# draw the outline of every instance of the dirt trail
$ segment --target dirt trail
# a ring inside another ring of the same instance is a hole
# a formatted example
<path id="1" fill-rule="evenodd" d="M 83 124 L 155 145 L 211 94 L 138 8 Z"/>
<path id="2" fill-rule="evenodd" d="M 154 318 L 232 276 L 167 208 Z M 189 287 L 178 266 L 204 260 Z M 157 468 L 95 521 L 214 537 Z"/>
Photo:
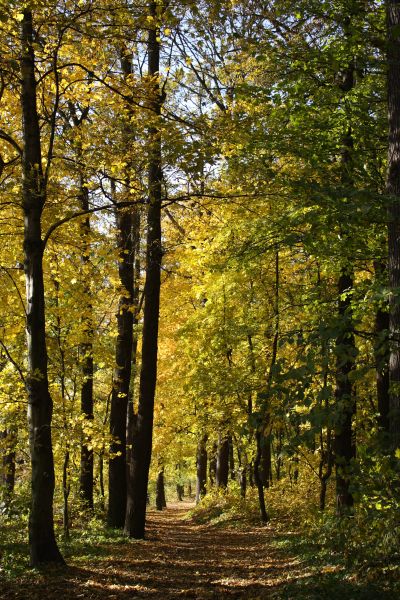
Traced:
<path id="1" fill-rule="evenodd" d="M 31 578 L 5 585 L 0 584 L 0 599 L 31 600 L 41 598 L 60 600 L 79 598 L 95 600 L 115 599 L 119 600 L 183 598 L 207 599 L 212 598 L 274 598 L 273 590 L 285 579 L 285 572 L 290 568 L 292 575 L 295 562 L 283 558 L 271 549 L 269 543 L 272 533 L 268 527 L 247 527 L 239 531 L 231 529 L 196 524 L 182 518 L 191 505 L 179 503 L 170 505 L 163 513 L 152 510 L 148 514 L 147 539 L 126 544 L 107 544 L 89 565 L 82 557 L 70 560 L 68 568 L 41 575 L 34 574 Z"/>
<path id="2" fill-rule="evenodd" d="M 147 540 L 124 543 L 107 543 L 96 548 L 95 557 L 91 559 L 83 553 L 69 560 L 67 568 L 53 570 L 42 574 L 32 571 L 21 580 L 5 584 L 0 582 L 0 600 L 64 600 L 75 599 L 98 600 L 117 600 L 190 598 L 199 600 L 241 598 L 252 600 L 275 599 L 368 599 L 399 598 L 380 589 L 378 594 L 368 586 L 362 587 L 340 578 L 332 581 L 332 567 L 328 566 L 317 572 L 310 572 L 309 566 L 273 546 L 272 541 L 277 535 L 271 527 L 247 525 L 239 529 L 196 524 L 183 517 L 191 505 L 179 503 L 160 513 L 151 509 L 148 516 Z M 95 554 L 92 547 L 89 555 Z"/>

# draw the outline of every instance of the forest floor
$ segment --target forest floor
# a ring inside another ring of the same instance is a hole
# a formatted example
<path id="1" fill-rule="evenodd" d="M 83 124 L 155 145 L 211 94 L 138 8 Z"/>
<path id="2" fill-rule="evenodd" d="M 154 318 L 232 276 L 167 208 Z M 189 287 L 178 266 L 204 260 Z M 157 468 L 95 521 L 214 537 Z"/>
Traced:
<path id="1" fill-rule="evenodd" d="M 190 598 L 199 600 L 243 598 L 251 600 L 266 599 L 307 599 L 374 600 L 399 598 L 399 595 L 381 585 L 367 584 L 347 575 L 339 564 L 322 564 L 312 553 L 301 550 L 295 533 L 276 531 L 272 525 L 263 526 L 246 523 L 210 525 L 197 523 L 187 517 L 186 513 L 193 505 L 187 503 L 171 504 L 161 513 L 151 509 L 148 516 L 147 539 L 142 541 L 107 540 L 94 548 L 84 544 L 78 545 L 67 559 L 68 567 L 39 571 L 26 568 L 15 578 L 2 578 L 0 570 L 0 600 L 66 600 L 70 599 L 103 600 L 118 600 Z"/>

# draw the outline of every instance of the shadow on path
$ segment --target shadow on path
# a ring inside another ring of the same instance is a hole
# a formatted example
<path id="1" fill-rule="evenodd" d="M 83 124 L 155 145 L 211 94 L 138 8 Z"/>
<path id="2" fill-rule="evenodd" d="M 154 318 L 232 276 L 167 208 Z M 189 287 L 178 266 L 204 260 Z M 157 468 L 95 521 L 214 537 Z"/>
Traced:
<path id="1" fill-rule="evenodd" d="M 173 505 L 161 513 L 149 511 L 147 540 L 128 542 L 124 544 L 105 544 L 90 565 L 87 557 L 75 556 L 66 570 L 54 569 L 42 574 L 33 573 L 30 580 L 28 575 L 18 582 L 0 585 L 0 599 L 5 600 L 40 600 L 44 599 L 65 600 L 76 598 L 91 600 L 120 600 L 190 598 L 194 599 L 241 598 L 252 600 L 275 598 L 299 600 L 313 599 L 346 600 L 393 600 L 397 597 L 387 592 L 340 579 L 340 573 L 327 570 L 317 575 L 299 560 L 272 546 L 274 534 L 273 528 L 249 525 L 240 530 L 196 524 L 182 518 L 191 505 L 182 503 Z"/>

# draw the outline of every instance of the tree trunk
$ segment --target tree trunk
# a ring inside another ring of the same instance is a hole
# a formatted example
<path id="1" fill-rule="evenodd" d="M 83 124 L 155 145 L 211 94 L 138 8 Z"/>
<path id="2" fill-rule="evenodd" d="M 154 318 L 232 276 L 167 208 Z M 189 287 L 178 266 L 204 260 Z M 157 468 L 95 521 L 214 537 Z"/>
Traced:
<path id="1" fill-rule="evenodd" d="M 222 437 L 220 434 L 219 439 L 217 454 L 216 471 L 216 484 L 218 488 L 226 488 L 228 484 L 229 468 L 229 436 Z"/>
<path id="2" fill-rule="evenodd" d="M 353 286 L 353 265 L 342 262 L 338 283 L 338 312 L 340 332 L 336 339 L 335 351 L 336 355 L 335 420 L 334 445 L 336 476 L 336 497 L 337 511 L 339 515 L 346 513 L 353 506 L 353 499 L 350 489 L 352 462 L 355 456 L 355 447 L 353 435 L 353 418 L 356 414 L 355 391 L 351 379 L 350 374 L 354 367 L 356 353 L 353 318 L 351 305 Z M 354 187 L 353 178 L 353 149 L 354 145 L 350 121 L 343 136 L 342 143 L 341 170 L 341 183 L 351 191 Z M 348 65 L 339 76 L 339 88 L 345 94 L 351 91 L 355 85 L 355 71 L 354 60 L 350 60 Z M 340 234 L 344 241 L 349 241 L 351 233 L 346 222 L 339 222 Z M 348 17 L 344 27 L 346 36 L 350 35 L 350 17 Z M 344 201 L 348 190 L 344 189 Z"/>
<path id="3" fill-rule="evenodd" d="M 276 460 L 275 468 L 276 478 L 277 481 L 280 481 L 281 477 L 281 472 L 283 464 L 282 456 L 283 438 L 283 434 L 282 430 L 277 431 L 276 440 L 276 446 L 275 450 Z"/>
<path id="4" fill-rule="evenodd" d="M 149 193 L 147 224 L 146 274 L 142 342 L 142 360 L 140 378 L 138 410 L 132 452 L 132 505 L 127 517 L 125 528 L 128 534 L 137 539 L 142 539 L 145 535 L 146 503 L 149 470 L 151 458 L 154 403 L 157 373 L 158 332 L 160 293 L 160 276 L 162 255 L 161 226 L 162 173 L 161 162 L 161 136 L 159 124 L 162 102 L 162 98 L 158 80 L 160 60 L 159 26 L 157 24 L 157 3 L 152 1 L 149 5 L 149 14 L 152 18 L 148 41 L 148 72 L 151 88 L 150 104 L 153 114 L 153 123 L 149 130 L 149 171 L 148 175 Z"/>
<path id="5" fill-rule="evenodd" d="M 53 455 L 51 435 L 52 405 L 48 381 L 48 363 L 45 332 L 45 309 L 43 271 L 43 247 L 41 227 L 41 218 L 46 198 L 45 179 L 42 171 L 40 130 L 36 100 L 35 61 L 33 45 L 33 35 L 32 12 L 24 8 L 22 22 L 21 93 L 24 147 L 23 158 L 24 259 L 27 303 L 27 317 L 26 326 L 28 357 L 28 374 L 27 379 L 29 435 L 32 470 L 32 494 L 29 530 L 30 560 L 33 566 L 46 562 L 64 562 L 55 541 L 53 517 L 53 500 L 55 480 Z"/>
<path id="6" fill-rule="evenodd" d="M 271 448 L 271 444 L 270 435 L 263 434 L 262 443 L 260 469 L 260 475 L 262 483 L 265 488 L 269 488 L 272 476 L 272 465 Z M 267 423 L 269 423 L 270 419 L 268 415 L 268 419 L 266 418 Z"/>
<path id="7" fill-rule="evenodd" d="M 374 347 L 374 352 L 376 372 L 376 384 L 378 407 L 378 423 L 382 433 L 385 437 L 389 435 L 389 408 L 390 410 L 389 372 L 388 368 L 389 362 L 389 342 L 388 338 L 389 326 L 389 313 L 388 306 L 383 306 L 379 305 L 375 315 L 375 323 L 374 332 L 375 336 Z M 385 263 L 381 260 L 375 261 L 374 266 L 375 274 L 378 281 L 383 279 L 387 270 Z M 381 285 L 384 282 L 380 281 Z"/>
<path id="8" fill-rule="evenodd" d="M 254 463 L 254 480 L 257 488 L 259 501 L 260 515 L 263 522 L 269 522 L 269 517 L 266 510 L 265 500 L 264 493 L 264 487 L 260 475 L 260 465 L 262 453 L 262 447 L 261 445 L 262 435 L 260 431 L 256 431 L 256 455 Z"/>
<path id="9" fill-rule="evenodd" d="M 70 525 L 69 512 L 69 505 L 68 503 L 70 491 L 69 472 L 69 465 L 70 457 L 69 444 L 67 444 L 67 448 L 64 456 L 63 471 L 63 478 L 62 482 L 63 492 L 63 522 L 64 536 L 67 541 L 70 539 L 70 530 L 69 523 Z"/>
<path id="10" fill-rule="evenodd" d="M 138 332 L 137 334 L 139 295 L 140 267 L 140 212 L 138 206 L 133 213 L 133 225 L 132 234 L 133 238 L 134 262 L 133 304 L 134 308 L 133 323 L 132 368 L 130 394 L 129 392 L 126 432 L 126 439 L 127 443 L 126 450 L 126 459 L 127 467 L 126 472 L 127 482 L 127 487 L 125 523 L 125 532 L 129 533 L 129 524 L 132 517 L 134 490 L 134 464 L 132 459 L 133 443 L 136 426 L 136 416 L 134 408 L 134 394 L 137 366 Z"/>
<path id="11" fill-rule="evenodd" d="M 181 502 L 183 501 L 184 495 L 184 486 L 180 483 L 179 482 L 176 486 L 177 496 L 178 501 Z"/>
<path id="12" fill-rule="evenodd" d="M 400 0 L 387 0 L 387 30 L 388 44 L 387 55 L 388 107 L 388 152 L 387 193 L 391 198 L 388 213 L 388 253 L 389 299 L 389 327 L 390 349 L 389 370 L 390 392 L 389 426 L 391 446 L 397 449 L 400 445 L 400 301 L 399 291 L 400 287 L 400 37 L 399 33 L 400 25 Z"/>
<path id="13" fill-rule="evenodd" d="M 215 442 L 212 447 L 210 459 L 209 457 L 209 479 L 210 487 L 213 487 L 216 481 L 217 459 L 217 445 Z"/>
<path id="14" fill-rule="evenodd" d="M 0 438 L 4 446 L 2 462 L 2 483 L 4 490 L 4 498 L 5 508 L 9 507 L 11 501 L 14 493 L 15 481 L 15 460 L 16 456 L 15 447 L 17 439 L 17 435 L 15 430 L 6 430 L 0 432 Z"/>
<path id="15" fill-rule="evenodd" d="M 87 423 L 91 423 L 94 417 L 93 409 L 93 331 L 92 314 L 93 310 L 91 297 L 90 278 L 86 268 L 90 262 L 90 217 L 86 216 L 81 226 L 82 256 L 81 254 L 82 273 L 84 280 L 83 298 L 84 300 L 82 324 L 82 333 L 84 340 L 80 345 L 81 368 L 82 372 L 81 405 L 81 413 Z M 84 431 L 81 449 L 80 480 L 80 494 L 86 508 L 93 509 L 93 452 L 90 433 Z M 83 175 L 80 172 L 80 200 L 82 210 L 89 210 L 89 196 Z"/>
<path id="16" fill-rule="evenodd" d="M 200 502 L 201 498 L 205 496 L 206 492 L 207 474 L 207 448 L 206 450 L 207 435 L 203 435 L 199 441 L 197 446 L 196 469 L 196 504 Z"/>
<path id="17" fill-rule="evenodd" d="M 135 369 L 137 354 L 137 337 L 134 331 L 137 320 L 137 306 L 138 302 L 137 283 L 139 276 L 136 272 L 140 241 L 140 213 L 138 207 L 122 208 L 117 205 L 116 210 L 117 236 L 117 247 L 119 251 L 119 278 L 122 289 L 120 297 L 117 318 L 118 334 L 116 344 L 116 363 L 112 396 L 111 412 L 113 420 L 109 424 L 117 433 L 118 443 L 113 445 L 114 453 L 118 446 L 120 454 L 109 461 L 109 494 L 108 523 L 115 527 L 124 527 L 126 518 L 126 512 L 130 504 L 131 486 L 130 478 L 131 466 L 132 442 L 136 420 L 133 402 L 132 368 Z M 132 74 L 132 57 L 126 48 L 121 48 L 121 68 L 125 81 L 129 86 L 129 78 Z M 134 115 L 133 106 L 128 102 L 126 107 L 129 118 L 126 125 L 124 145 L 132 151 L 133 132 L 130 121 Z M 127 168 L 124 185 L 125 191 L 128 197 L 131 185 L 129 170 Z"/>
<path id="18" fill-rule="evenodd" d="M 111 456 L 109 464 L 109 500 L 107 521 L 110 527 L 124 527 L 127 498 L 126 432 L 127 428 L 127 417 L 130 388 L 133 346 L 133 282 L 134 278 L 133 263 L 133 250 L 132 229 L 133 221 L 131 209 L 120 209 L 116 208 L 116 217 L 118 232 L 117 242 L 119 253 L 119 277 L 123 290 L 119 299 L 117 319 L 117 336 L 113 387 L 111 400 L 110 423 L 110 432 L 113 438 L 110 448 L 112 454 L 120 453 L 118 456 Z"/>
<path id="19" fill-rule="evenodd" d="M 349 376 L 354 367 L 355 351 L 351 306 L 351 298 L 347 293 L 353 289 L 353 277 L 343 269 L 339 278 L 338 293 L 339 297 L 338 310 L 341 321 L 341 331 L 336 340 L 336 351 L 337 355 L 335 396 L 336 408 L 335 436 L 334 445 L 336 473 L 336 497 L 338 514 L 342 514 L 353 506 L 353 498 L 350 490 L 351 464 L 352 460 L 355 456 L 352 422 L 355 411 L 355 400 L 353 386 Z"/>
<path id="20" fill-rule="evenodd" d="M 235 468 L 235 464 L 234 451 L 233 440 L 232 436 L 228 436 L 229 450 L 229 474 L 231 481 L 235 481 L 236 477 Z"/>
<path id="21" fill-rule="evenodd" d="M 157 510 L 161 511 L 162 509 L 166 507 L 165 491 L 164 472 L 163 467 L 158 474 L 156 485 L 156 506 Z"/>

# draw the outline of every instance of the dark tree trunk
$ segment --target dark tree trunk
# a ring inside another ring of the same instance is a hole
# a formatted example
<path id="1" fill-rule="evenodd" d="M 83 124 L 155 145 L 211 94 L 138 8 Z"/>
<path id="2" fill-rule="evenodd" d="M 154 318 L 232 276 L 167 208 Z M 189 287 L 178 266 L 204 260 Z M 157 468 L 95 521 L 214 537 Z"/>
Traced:
<path id="1" fill-rule="evenodd" d="M 272 475 L 272 467 L 271 444 L 270 435 L 264 435 L 262 439 L 261 459 L 260 466 L 260 475 L 262 483 L 265 488 L 269 488 L 270 486 Z M 268 416 L 268 422 L 270 420 Z"/>
<path id="2" fill-rule="evenodd" d="M 142 342 L 142 360 L 140 378 L 138 410 L 132 452 L 132 507 L 127 513 L 125 528 L 128 534 L 137 539 L 142 539 L 145 535 L 146 503 L 149 469 L 151 460 L 154 402 L 157 374 L 158 331 L 160 294 L 160 276 L 162 255 L 161 234 L 161 208 L 162 186 L 161 149 L 161 137 L 159 119 L 161 113 L 162 99 L 158 80 L 160 61 L 159 27 L 157 25 L 157 3 L 152 1 L 149 5 L 153 26 L 149 29 L 148 48 L 148 72 L 151 88 L 150 104 L 153 114 L 154 123 L 149 129 L 149 171 L 148 176 L 149 194 L 147 225 L 146 274 Z"/>
<path id="3" fill-rule="evenodd" d="M 355 456 L 355 447 L 353 435 L 353 419 L 356 413 L 355 392 L 350 375 L 354 367 L 356 352 L 354 333 L 354 327 L 351 303 L 353 287 L 353 265 L 344 263 L 341 267 L 338 283 L 338 312 L 340 332 L 336 340 L 335 350 L 336 354 L 335 419 L 334 445 L 336 476 L 336 496 L 337 512 L 340 516 L 350 510 L 353 504 L 353 499 L 350 489 L 352 462 Z M 353 137 L 350 123 L 342 139 L 341 174 L 341 182 L 344 187 L 344 201 L 348 190 L 353 190 Z M 345 94 L 351 91 L 355 85 L 355 72 L 354 59 L 348 65 L 339 76 L 339 88 Z M 341 236 L 346 242 L 351 234 L 347 222 L 339 222 L 339 228 Z M 350 35 L 350 16 L 345 20 L 345 36 Z"/>
<path id="4" fill-rule="evenodd" d="M 196 505 L 206 493 L 207 473 L 207 448 L 206 450 L 207 434 L 201 437 L 198 443 L 197 449 L 196 466 L 197 475 L 196 482 Z"/>
<path id="5" fill-rule="evenodd" d="M 165 489 L 164 474 L 164 469 L 161 469 L 158 475 L 156 485 L 156 506 L 157 510 L 161 511 L 162 509 L 166 507 Z"/>
<path id="6" fill-rule="evenodd" d="M 228 440 L 229 444 L 229 471 L 230 479 L 234 482 L 236 477 L 235 468 L 234 449 L 232 436 L 229 436 Z"/>
<path id="7" fill-rule="evenodd" d="M 16 430 L 6 430 L 1 432 L 0 433 L 0 439 L 5 447 L 4 448 L 2 460 L 2 483 L 4 490 L 4 502 L 7 509 L 13 497 L 15 484 L 15 460 L 16 456 L 15 447 L 17 439 Z"/>
<path id="8" fill-rule="evenodd" d="M 217 453 L 216 472 L 216 484 L 218 488 L 226 488 L 228 484 L 229 468 L 229 436 L 222 437 L 220 434 Z"/>
<path id="9" fill-rule="evenodd" d="M 128 404 L 126 431 L 126 438 L 127 442 L 126 453 L 126 459 L 127 467 L 126 472 L 127 494 L 126 499 L 125 532 L 129 533 L 129 525 L 132 514 L 134 498 L 134 464 L 132 459 L 133 443 L 136 425 L 136 416 L 134 408 L 134 394 L 137 366 L 138 335 L 137 331 L 139 304 L 140 259 L 140 212 L 138 207 L 134 210 L 133 217 L 133 224 L 132 235 L 133 239 L 134 261 L 133 307 L 134 305 L 133 324 L 132 363 L 131 383 Z"/>
<path id="10" fill-rule="evenodd" d="M 249 483 L 250 487 L 253 488 L 254 488 L 255 484 L 254 479 L 254 462 L 252 461 L 251 460 L 247 468 Z"/>
<path id="11" fill-rule="evenodd" d="M 81 225 L 82 256 L 81 254 L 82 274 L 85 279 L 83 294 L 85 305 L 83 309 L 85 314 L 82 320 L 82 333 L 85 339 L 80 345 L 81 366 L 83 381 L 81 391 L 81 412 L 86 422 L 91 423 L 94 417 L 93 410 L 93 340 L 92 305 L 90 283 L 86 283 L 88 276 L 87 267 L 90 262 L 90 219 L 87 215 Z M 84 431 L 81 449 L 80 482 L 80 494 L 86 508 L 93 509 L 93 451 L 91 441 L 91 435 Z M 89 195 L 82 172 L 80 178 L 80 192 L 81 210 L 89 210 Z"/>
<path id="12" fill-rule="evenodd" d="M 70 459 L 69 444 L 67 444 L 67 448 L 64 456 L 63 471 L 63 478 L 62 482 L 63 490 L 63 522 L 64 536 L 66 540 L 70 540 L 70 527 L 69 510 L 69 506 L 68 501 L 70 493 L 69 470 L 69 463 Z"/>
<path id="13" fill-rule="evenodd" d="M 389 376 L 389 369 L 388 369 L 390 354 L 388 337 L 389 327 L 389 313 L 388 306 L 379 306 L 376 311 L 374 332 L 375 336 L 374 351 L 376 374 L 376 383 L 378 407 L 378 423 L 382 433 L 389 435 L 389 411 L 390 407 Z M 378 280 L 384 278 L 386 271 L 386 266 L 383 261 L 376 261 L 374 264 L 375 273 Z"/>
<path id="14" fill-rule="evenodd" d="M 277 433 L 276 438 L 276 445 L 275 449 L 276 461 L 275 466 L 276 480 L 280 482 L 281 476 L 281 472 L 283 464 L 282 456 L 283 438 L 283 433 L 280 429 Z"/>
<path id="15" fill-rule="evenodd" d="M 343 269 L 338 284 L 339 304 L 338 310 L 341 321 L 341 331 L 336 340 L 336 352 L 337 356 L 335 397 L 336 405 L 336 414 L 334 446 L 336 473 L 336 497 L 338 514 L 342 514 L 353 506 L 353 498 L 350 491 L 351 465 L 352 460 L 355 456 L 355 449 L 353 435 L 352 421 L 355 414 L 355 397 L 352 383 L 350 378 L 350 374 L 354 367 L 355 353 L 351 306 L 351 296 L 347 293 L 353 289 L 353 277 Z"/>
<path id="16" fill-rule="evenodd" d="M 183 501 L 184 495 L 184 487 L 182 484 L 178 483 L 176 486 L 177 496 L 177 498 L 179 502 Z"/>
<path id="17" fill-rule="evenodd" d="M 241 496 L 242 498 L 246 498 L 247 486 L 247 469 L 244 465 L 240 470 L 240 484 Z"/>
<path id="18" fill-rule="evenodd" d="M 119 299 L 117 319 L 117 332 L 115 365 L 110 416 L 110 432 L 113 438 L 110 448 L 111 453 L 120 455 L 109 458 L 109 487 L 108 526 L 117 527 L 124 527 L 127 498 L 127 482 L 126 439 L 128 404 L 130 388 L 133 346 L 133 286 L 134 282 L 132 229 L 133 221 L 131 209 L 120 209 L 116 208 L 116 217 L 118 234 L 117 239 L 117 244 L 119 252 L 119 277 L 123 290 Z"/>
<path id="19" fill-rule="evenodd" d="M 122 289 L 120 297 L 117 318 L 116 363 L 111 405 L 112 421 L 109 426 L 117 432 L 113 451 L 117 450 L 122 453 L 109 461 L 109 493 L 108 524 L 114 527 L 124 527 L 126 519 L 126 513 L 131 500 L 131 466 L 132 442 L 136 420 L 133 403 L 133 392 L 132 371 L 135 367 L 137 354 L 137 338 L 134 331 L 137 320 L 137 281 L 135 264 L 138 259 L 138 250 L 140 231 L 140 215 L 138 207 L 120 208 L 117 203 L 116 212 L 117 236 L 117 247 L 119 251 L 119 278 Z M 124 79 L 129 84 L 129 78 L 132 73 L 132 57 L 124 47 L 121 51 L 121 66 Z M 124 141 L 126 148 L 131 150 L 134 134 L 128 120 Z M 125 193 L 129 194 L 131 183 L 128 168 L 125 179 Z M 132 105 L 128 102 L 126 107 L 129 118 L 132 118 L 134 114 Z"/>
<path id="20" fill-rule="evenodd" d="M 388 111 L 388 152 L 387 193 L 391 198 L 388 213 L 388 269 L 390 297 L 389 316 L 390 359 L 389 364 L 390 392 L 389 426 L 391 446 L 395 448 L 400 446 L 400 299 L 399 291 L 400 287 L 400 34 L 400 0 L 387 0 L 387 36 L 388 40 L 387 61 Z"/>
<path id="21" fill-rule="evenodd" d="M 45 331 L 45 311 L 43 271 L 43 245 L 41 227 L 41 218 L 46 198 L 45 179 L 42 169 L 40 130 L 36 100 L 35 61 L 33 45 L 32 11 L 24 8 L 22 21 L 21 92 L 24 146 L 23 157 L 24 260 L 27 301 L 27 320 L 26 325 L 28 356 L 28 372 L 27 381 L 29 434 L 32 471 L 32 497 L 29 524 L 29 539 L 31 564 L 36 565 L 46 562 L 64 562 L 55 541 L 53 518 L 53 500 L 55 480 L 53 455 L 51 435 L 52 405 L 48 381 L 48 364 Z"/>
<path id="22" fill-rule="evenodd" d="M 210 459 L 209 457 L 209 477 L 210 487 L 213 487 L 216 481 L 217 459 L 217 445 L 215 442 L 212 447 Z"/>
<path id="23" fill-rule="evenodd" d="M 254 463 L 254 480 L 257 488 L 259 501 L 260 514 L 262 522 L 269 522 L 269 517 L 266 509 L 264 493 L 264 487 L 260 475 L 260 467 L 262 452 L 262 435 L 260 431 L 256 431 L 256 455 Z"/>
<path id="24" fill-rule="evenodd" d="M 322 429 L 320 433 L 320 438 L 321 454 L 318 473 L 320 481 L 320 488 L 319 507 L 321 511 L 324 511 L 326 502 L 327 485 L 332 473 L 334 461 L 334 458 L 332 450 L 332 437 L 331 430 L 328 426 L 327 431 L 326 444 L 324 445 Z"/>

